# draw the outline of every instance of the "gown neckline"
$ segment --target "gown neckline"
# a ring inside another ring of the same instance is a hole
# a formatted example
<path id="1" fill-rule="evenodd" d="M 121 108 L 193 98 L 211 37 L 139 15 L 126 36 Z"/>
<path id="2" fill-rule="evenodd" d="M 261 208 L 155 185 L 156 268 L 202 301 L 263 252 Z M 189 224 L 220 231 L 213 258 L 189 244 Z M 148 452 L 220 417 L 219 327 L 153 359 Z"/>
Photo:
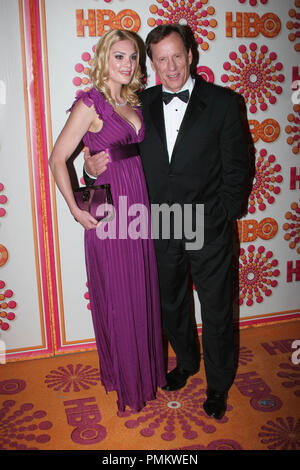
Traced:
<path id="1" fill-rule="evenodd" d="M 137 138 L 139 135 L 143 126 L 142 122 L 136 110 L 135 111 L 141 122 L 141 126 L 138 132 L 134 124 L 116 111 L 112 105 L 109 105 L 112 107 L 114 114 L 116 114 L 121 120 L 129 125 L 131 129 L 135 132 Z"/>
<path id="2" fill-rule="evenodd" d="M 140 117 L 137 111 L 138 111 L 137 106 L 133 107 L 133 108 L 137 114 L 141 122 L 141 126 L 138 131 L 138 133 L 136 128 L 132 122 L 128 120 L 123 116 L 122 116 L 118 113 L 116 111 L 112 105 L 108 102 L 102 92 L 101 92 L 95 88 L 94 89 L 94 90 L 102 95 L 106 102 L 111 108 L 113 113 L 114 114 L 119 117 L 120 120 L 128 125 L 131 130 L 133 130 L 136 137 L 139 138 L 141 132 L 143 128 L 143 121 Z M 96 132 L 88 131 L 87 132 L 91 134 L 97 134 L 101 132 L 102 128 L 100 130 Z M 103 119 L 102 120 L 104 123 Z"/>

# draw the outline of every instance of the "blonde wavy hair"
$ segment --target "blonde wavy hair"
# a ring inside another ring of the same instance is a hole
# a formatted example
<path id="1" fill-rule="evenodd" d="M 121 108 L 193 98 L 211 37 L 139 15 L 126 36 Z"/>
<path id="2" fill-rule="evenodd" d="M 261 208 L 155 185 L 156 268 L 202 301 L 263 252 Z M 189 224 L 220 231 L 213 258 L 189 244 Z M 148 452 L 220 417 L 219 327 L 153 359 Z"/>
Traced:
<path id="1" fill-rule="evenodd" d="M 129 84 L 122 87 L 122 97 L 129 102 L 132 106 L 139 106 L 140 104 L 138 97 L 136 93 L 143 87 L 142 80 L 143 76 L 139 62 L 140 56 L 139 49 L 139 45 L 135 36 L 133 33 L 125 30 L 110 30 L 103 35 L 96 45 L 93 65 L 91 70 L 90 77 L 93 85 L 98 91 L 102 92 L 108 102 L 112 105 L 114 104 L 109 87 L 107 83 L 109 76 L 108 62 L 110 50 L 112 45 L 121 40 L 129 40 L 134 44 L 137 56 L 136 63 L 136 67 L 131 80 Z"/>

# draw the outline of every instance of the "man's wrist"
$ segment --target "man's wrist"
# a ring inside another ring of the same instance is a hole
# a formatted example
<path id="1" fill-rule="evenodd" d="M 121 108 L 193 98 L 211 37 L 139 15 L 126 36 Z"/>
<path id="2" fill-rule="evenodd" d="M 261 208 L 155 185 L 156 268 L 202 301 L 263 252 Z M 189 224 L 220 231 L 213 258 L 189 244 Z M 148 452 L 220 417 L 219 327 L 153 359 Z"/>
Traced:
<path id="1" fill-rule="evenodd" d="M 85 162 L 84 164 L 84 170 L 87 176 L 92 179 L 95 180 L 98 178 L 88 173 L 86 169 Z"/>

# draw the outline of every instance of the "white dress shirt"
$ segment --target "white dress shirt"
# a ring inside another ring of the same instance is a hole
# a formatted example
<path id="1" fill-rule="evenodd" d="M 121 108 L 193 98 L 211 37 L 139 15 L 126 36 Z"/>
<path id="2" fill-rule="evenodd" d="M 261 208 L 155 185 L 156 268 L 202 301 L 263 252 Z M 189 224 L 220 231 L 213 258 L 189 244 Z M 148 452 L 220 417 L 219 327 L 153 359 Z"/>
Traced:
<path id="1" fill-rule="evenodd" d="M 166 135 L 167 145 L 169 157 L 170 162 L 173 150 L 177 137 L 188 103 L 183 102 L 180 98 L 175 97 L 167 104 L 163 104 Z M 190 76 L 184 86 L 178 92 L 188 89 L 191 95 L 194 86 L 195 80 Z M 162 90 L 163 91 L 170 93 L 170 90 L 167 90 L 163 85 Z"/>

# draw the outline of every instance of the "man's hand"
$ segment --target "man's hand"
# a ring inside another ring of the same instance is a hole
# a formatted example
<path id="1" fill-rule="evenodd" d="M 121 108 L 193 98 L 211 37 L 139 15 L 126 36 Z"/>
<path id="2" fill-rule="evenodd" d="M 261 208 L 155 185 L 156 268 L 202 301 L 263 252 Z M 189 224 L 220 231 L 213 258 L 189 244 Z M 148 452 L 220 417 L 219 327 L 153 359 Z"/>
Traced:
<path id="1" fill-rule="evenodd" d="M 102 151 L 98 153 L 91 156 L 88 148 L 86 148 L 84 153 L 85 169 L 88 174 L 95 177 L 95 178 L 101 174 L 107 169 L 107 165 L 109 161 L 108 154 L 104 151 Z"/>

